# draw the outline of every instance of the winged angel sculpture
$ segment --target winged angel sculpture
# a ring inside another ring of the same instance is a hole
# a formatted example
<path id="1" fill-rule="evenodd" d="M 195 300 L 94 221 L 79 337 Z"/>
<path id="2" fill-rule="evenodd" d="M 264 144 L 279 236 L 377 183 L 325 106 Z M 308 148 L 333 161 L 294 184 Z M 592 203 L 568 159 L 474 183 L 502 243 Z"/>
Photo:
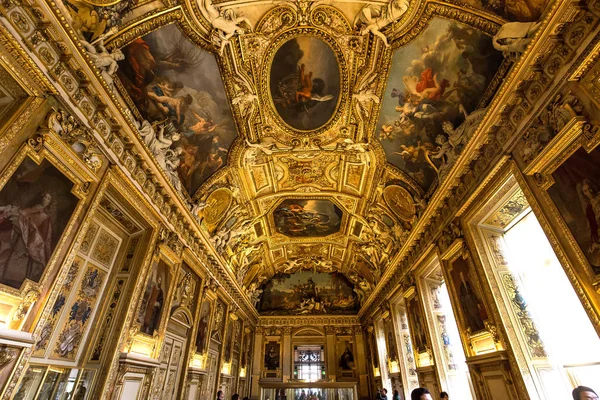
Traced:
<path id="1" fill-rule="evenodd" d="M 387 7 L 378 6 L 373 4 L 365 5 L 358 14 L 355 20 L 355 24 L 360 30 L 360 35 L 366 35 L 371 33 L 375 36 L 380 38 L 386 46 L 389 46 L 386 36 L 380 30 L 398 19 L 407 12 L 409 5 L 409 0 L 390 0 Z"/>
<path id="2" fill-rule="evenodd" d="M 218 38 L 220 43 L 219 53 L 221 56 L 226 45 L 230 43 L 231 38 L 237 34 L 242 34 L 246 31 L 242 25 L 247 26 L 250 31 L 253 29 L 249 19 L 245 17 L 238 17 L 233 9 L 226 9 L 220 10 L 212 4 L 212 0 L 200 0 L 200 7 L 204 15 L 209 21 L 218 34 Z"/>

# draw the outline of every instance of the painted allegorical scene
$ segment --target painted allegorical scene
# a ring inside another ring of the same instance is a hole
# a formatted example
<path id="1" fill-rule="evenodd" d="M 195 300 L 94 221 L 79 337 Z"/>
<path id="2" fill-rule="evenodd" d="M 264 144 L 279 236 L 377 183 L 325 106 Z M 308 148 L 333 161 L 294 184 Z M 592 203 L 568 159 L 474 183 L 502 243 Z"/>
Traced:
<path id="1" fill-rule="evenodd" d="M 155 330 L 160 329 L 160 323 L 167 298 L 170 279 L 169 268 L 162 259 L 157 262 L 153 263 L 153 267 L 145 290 L 138 316 L 138 321 L 141 325 L 140 332 L 153 336 Z"/>
<path id="2" fill-rule="evenodd" d="M 73 183 L 48 161 L 44 159 L 39 165 L 30 158 L 25 158 L 0 192 L 0 283 L 18 289 L 25 280 L 39 281 L 78 203 L 78 198 L 72 193 Z"/>
<path id="3" fill-rule="evenodd" d="M 192 196 L 203 182 L 226 163 L 228 150 L 237 134 L 215 56 L 199 48 L 184 37 L 175 25 L 169 25 L 134 41 L 122 49 L 125 57 L 119 64 L 117 74 L 127 93 L 146 122 L 140 124 L 138 130 L 147 145 L 176 188 Z"/>
<path id="4" fill-rule="evenodd" d="M 342 220 L 343 213 L 341 209 L 329 200 L 299 199 L 287 199 L 280 204 L 275 210 L 273 214 L 275 227 L 278 232 L 288 236 L 297 237 L 323 237 L 339 231 Z"/>
<path id="5" fill-rule="evenodd" d="M 394 53 L 388 84 L 385 93 L 378 125 L 379 137 L 389 161 L 415 179 L 424 190 L 428 190 L 439 175 L 446 173 L 445 168 L 453 163 L 475 131 L 485 114 L 485 104 L 480 103 L 503 59 L 502 54 L 494 49 L 491 38 L 470 27 L 435 17 L 420 36 Z"/>
<path id="6" fill-rule="evenodd" d="M 551 175 L 556 182 L 547 190 L 550 196 L 591 266 L 595 274 L 600 274 L 600 176 L 597 171 L 600 167 L 600 150 L 596 149 L 589 153 L 580 148 Z"/>
<path id="7" fill-rule="evenodd" d="M 285 42 L 277 51 L 272 62 L 270 74 L 270 90 L 273 102 L 278 113 L 283 120 L 293 128 L 300 130 L 312 130 L 320 127 L 327 123 L 336 111 L 340 89 L 340 75 L 336 57 L 332 49 L 324 42 L 317 38 L 301 36 Z"/>
<path id="8" fill-rule="evenodd" d="M 340 273 L 316 273 L 304 271 L 291 274 L 277 274 L 263 286 L 263 291 L 259 305 L 259 312 L 268 315 L 288 315 L 297 314 L 302 315 L 325 314 L 350 314 L 358 311 L 359 303 L 353 289 L 353 285 Z"/>

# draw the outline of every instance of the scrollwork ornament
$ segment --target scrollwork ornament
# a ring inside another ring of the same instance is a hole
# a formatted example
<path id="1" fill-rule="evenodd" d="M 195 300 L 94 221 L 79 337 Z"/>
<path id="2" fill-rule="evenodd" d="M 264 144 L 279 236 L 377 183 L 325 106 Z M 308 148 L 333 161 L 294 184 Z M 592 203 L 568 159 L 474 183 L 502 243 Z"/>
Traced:
<path id="1" fill-rule="evenodd" d="M 16 329 L 18 328 L 20 324 L 27 315 L 32 306 L 37 300 L 39 298 L 40 292 L 36 290 L 30 289 L 25 295 L 23 299 L 19 304 L 12 318 L 10 325 L 11 328 Z"/>
<path id="2" fill-rule="evenodd" d="M 31 146 L 33 150 L 37 152 L 41 151 L 44 145 L 44 136 L 40 134 L 37 134 L 29 138 L 27 142 L 29 146 Z"/>
<path id="3" fill-rule="evenodd" d="M 500 342 L 500 338 L 498 330 L 496 326 L 496 325 L 489 321 L 484 321 L 484 324 L 487 331 L 491 334 L 495 344 L 499 344 Z"/>

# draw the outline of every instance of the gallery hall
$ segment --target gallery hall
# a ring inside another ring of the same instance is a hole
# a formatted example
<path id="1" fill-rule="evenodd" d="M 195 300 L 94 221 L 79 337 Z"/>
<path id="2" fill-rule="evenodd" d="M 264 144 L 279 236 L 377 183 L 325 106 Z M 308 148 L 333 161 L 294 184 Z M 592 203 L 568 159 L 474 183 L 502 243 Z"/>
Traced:
<path id="1" fill-rule="evenodd" d="M 0 0 L 0 400 L 598 400 L 600 391 L 600 0 Z"/>

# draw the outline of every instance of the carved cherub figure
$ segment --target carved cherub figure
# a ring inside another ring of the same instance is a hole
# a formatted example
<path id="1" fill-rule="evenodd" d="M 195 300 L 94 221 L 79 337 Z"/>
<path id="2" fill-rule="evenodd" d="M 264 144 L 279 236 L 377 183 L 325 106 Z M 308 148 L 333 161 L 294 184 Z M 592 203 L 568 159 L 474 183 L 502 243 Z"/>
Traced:
<path id="1" fill-rule="evenodd" d="M 370 33 L 382 40 L 387 48 L 389 45 L 387 38 L 380 30 L 395 21 L 396 21 L 405 14 L 409 6 L 409 0 L 390 0 L 387 7 L 383 7 L 370 4 L 363 7 L 355 19 L 355 24 L 359 27 L 361 36 Z"/>
<path id="2" fill-rule="evenodd" d="M 124 55 L 121 50 L 117 49 L 110 52 L 107 50 L 104 44 L 104 39 L 107 35 L 103 35 L 93 44 L 86 41 L 87 40 L 79 39 L 94 64 L 101 72 L 103 77 L 112 89 L 113 83 L 113 77 L 118 68 L 118 61 L 124 60 Z"/>
<path id="3" fill-rule="evenodd" d="M 222 54 L 226 45 L 230 43 L 230 39 L 235 35 L 244 34 L 244 29 L 240 24 L 245 24 L 252 30 L 251 24 L 248 18 L 244 17 L 238 17 L 233 10 L 229 9 L 224 10 L 220 10 L 212 4 L 212 0 L 202 0 L 199 5 L 213 27 L 218 33 L 220 44 L 219 53 Z"/>

